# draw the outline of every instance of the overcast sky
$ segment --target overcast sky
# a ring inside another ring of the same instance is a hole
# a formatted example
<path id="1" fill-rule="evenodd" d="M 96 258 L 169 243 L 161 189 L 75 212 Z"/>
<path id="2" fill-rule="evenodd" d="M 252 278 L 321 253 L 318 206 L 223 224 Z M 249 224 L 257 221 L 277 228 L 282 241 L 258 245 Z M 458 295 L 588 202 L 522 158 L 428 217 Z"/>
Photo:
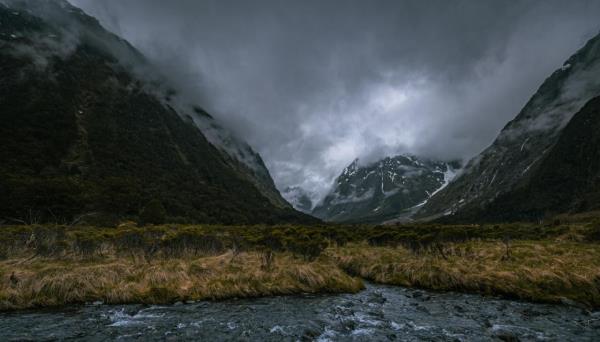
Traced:
<path id="1" fill-rule="evenodd" d="M 104 26 L 128 40 L 162 68 L 185 93 L 194 98 L 226 126 L 251 144 L 263 157 L 280 189 L 294 184 L 322 194 L 336 175 L 357 156 L 367 162 L 389 154 L 406 153 L 441 159 L 470 158 L 490 144 L 507 121 L 513 118 L 546 77 L 600 30 L 600 0 L 549 1 L 480 1 L 427 1 L 239 0 L 70 0 L 76 5 L 98 18 Z"/>

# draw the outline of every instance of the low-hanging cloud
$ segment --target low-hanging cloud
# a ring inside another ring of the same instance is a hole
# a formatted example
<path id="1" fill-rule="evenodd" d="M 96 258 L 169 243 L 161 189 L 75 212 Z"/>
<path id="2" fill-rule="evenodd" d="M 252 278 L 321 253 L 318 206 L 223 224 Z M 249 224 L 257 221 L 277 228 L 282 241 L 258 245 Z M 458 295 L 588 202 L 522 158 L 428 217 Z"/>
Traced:
<path id="1" fill-rule="evenodd" d="M 260 152 L 280 189 L 292 185 L 300 185 L 321 196 L 336 175 L 357 156 L 366 161 L 389 155 L 407 153 L 446 160 L 471 157 L 488 145 L 508 120 L 512 119 L 545 78 L 600 29 L 600 2 L 596 1 L 382 1 L 307 1 L 153 0 L 71 0 L 75 4 L 98 18 L 106 27 L 130 41 L 171 77 L 183 93 L 201 104 L 219 120 Z"/>

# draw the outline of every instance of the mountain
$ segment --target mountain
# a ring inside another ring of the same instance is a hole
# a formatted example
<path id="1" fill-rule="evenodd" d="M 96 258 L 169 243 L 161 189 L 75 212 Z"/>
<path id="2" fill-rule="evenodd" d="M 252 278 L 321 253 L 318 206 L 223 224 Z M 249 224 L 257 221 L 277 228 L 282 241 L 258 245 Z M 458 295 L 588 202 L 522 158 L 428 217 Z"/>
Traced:
<path id="1" fill-rule="evenodd" d="M 525 195 L 525 192 L 540 191 L 540 195 L 550 189 L 557 189 L 555 184 L 546 184 L 539 179 L 547 180 L 559 175 L 551 173 L 568 167 L 560 164 L 560 158 L 555 157 L 568 149 L 577 150 L 572 140 L 568 148 L 557 144 L 562 139 L 571 139 L 587 130 L 577 133 L 571 127 L 567 132 L 566 127 L 573 125 L 583 129 L 571 119 L 589 102 L 589 106 L 581 116 L 587 116 L 595 104 L 590 100 L 600 95 L 600 34 L 589 41 L 548 78 L 543 83 L 514 120 L 508 123 L 491 146 L 470 161 L 463 174 L 442 191 L 428 201 L 416 216 L 422 219 L 428 219 L 446 216 L 446 220 L 474 220 L 497 217 L 487 213 L 488 208 L 507 205 L 518 197 L 524 200 L 542 199 L 536 194 Z M 505 219 L 535 218 L 547 210 L 541 207 L 543 202 L 523 204 L 501 216 Z M 581 159 L 580 171 L 573 171 L 575 175 L 589 167 L 593 168 L 590 163 Z M 581 138 L 593 140 L 594 132 Z M 548 202 L 548 212 L 551 208 L 560 209 Z M 554 171 L 544 169 L 550 165 L 557 170 Z M 565 188 L 566 193 L 573 194 L 569 189 Z M 506 199 L 515 195 L 513 200 Z M 566 133 L 572 138 L 565 138 Z"/>
<path id="2" fill-rule="evenodd" d="M 600 97 L 596 97 L 588 102 L 573 118 L 562 131 L 556 144 L 546 155 L 540 163 L 531 171 L 531 175 L 518 184 L 514 189 L 501 195 L 492 202 L 485 206 L 459 212 L 447 218 L 451 221 L 482 221 L 497 222 L 527 220 L 540 220 L 560 214 L 600 210 L 600 133 Z"/>
<path id="3" fill-rule="evenodd" d="M 421 205 L 442 188 L 452 179 L 458 167 L 457 163 L 449 163 L 427 160 L 422 160 L 412 156 L 399 155 L 395 157 L 387 157 L 377 162 L 362 166 L 358 159 L 345 168 L 342 173 L 335 181 L 332 191 L 311 211 L 314 216 L 328 221 L 361 222 L 381 222 L 409 215 L 415 208 Z"/>
<path id="4" fill-rule="evenodd" d="M 295 211 L 279 194 L 260 156 L 217 124 L 215 120 L 198 106 L 185 104 L 152 67 L 143 55 L 125 41 L 102 28 L 98 21 L 65 1 L 1 0 L 0 5 L 0 117 L 3 123 L 0 128 L 0 220 L 20 222 L 68 222 L 84 218 L 114 222 L 123 218 L 135 218 L 149 202 L 161 201 L 169 220 L 185 222 L 230 223 L 314 222 L 312 218 Z"/>
<path id="5" fill-rule="evenodd" d="M 283 196 L 295 209 L 305 213 L 310 214 L 313 208 L 313 202 L 309 193 L 306 192 L 303 188 L 296 186 L 292 187 L 287 187 L 283 192 Z"/>
<path id="6" fill-rule="evenodd" d="M 248 180 L 253 183 L 262 194 L 270 200 L 272 204 L 280 208 L 291 208 L 290 204 L 281 195 L 260 155 L 252 149 L 249 145 L 233 135 L 219 124 L 213 117 L 198 106 L 193 106 L 191 111 L 187 110 L 179 106 L 178 111 L 185 114 L 188 119 L 196 126 L 200 129 L 207 140 L 221 151 L 229 165 L 236 170 Z"/>

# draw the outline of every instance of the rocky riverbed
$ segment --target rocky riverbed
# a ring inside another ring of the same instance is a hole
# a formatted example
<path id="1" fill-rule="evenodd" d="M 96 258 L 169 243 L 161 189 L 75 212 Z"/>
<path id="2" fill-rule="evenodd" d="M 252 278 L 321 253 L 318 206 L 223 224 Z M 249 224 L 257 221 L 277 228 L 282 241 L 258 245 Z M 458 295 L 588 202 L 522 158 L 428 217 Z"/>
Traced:
<path id="1" fill-rule="evenodd" d="M 524 341 L 591 341 L 600 339 L 600 312 L 591 312 L 579 307 L 527 303 L 454 293 L 436 293 L 419 290 L 369 284 L 366 290 L 357 294 L 277 297 L 213 302 L 179 303 L 167 306 L 152 306 L 130 305 L 109 306 L 98 303 L 54 311 L 31 311 L 0 314 L 0 334 L 5 341 L 82 339 L 94 341 L 115 340 L 208 340 L 214 341 L 233 340 L 262 341 L 386 341 L 390 340 L 413 341 L 479 341 L 483 340 Z"/>

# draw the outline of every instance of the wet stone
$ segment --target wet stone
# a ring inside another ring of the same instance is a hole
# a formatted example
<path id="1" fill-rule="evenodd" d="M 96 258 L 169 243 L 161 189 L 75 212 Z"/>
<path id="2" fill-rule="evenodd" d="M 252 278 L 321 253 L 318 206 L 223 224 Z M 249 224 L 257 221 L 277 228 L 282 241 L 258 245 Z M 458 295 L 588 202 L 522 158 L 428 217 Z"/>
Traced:
<path id="1" fill-rule="evenodd" d="M 340 326 L 343 330 L 348 331 L 352 331 L 356 329 L 357 327 L 357 322 L 355 321 L 349 320 L 345 320 L 341 322 Z"/>
<path id="2" fill-rule="evenodd" d="M 0 313 L 1 341 L 22 341 L 84 339 L 99 341 L 109 340 L 132 341 L 199 341 L 386 341 L 390 340 L 415 341 L 519 341 L 549 340 L 554 341 L 600 341 L 600 312 L 585 312 L 577 307 L 526 303 L 457 293 L 430 293 L 426 291 L 368 284 L 366 290 L 355 294 L 311 296 L 297 296 L 200 302 L 175 305 L 148 306 L 136 305 L 86 305 L 55 310 Z M 428 296 L 435 298 L 424 304 L 423 298 Z"/>
<path id="3" fill-rule="evenodd" d="M 411 296 L 413 298 L 419 298 L 423 296 L 423 293 L 418 291 L 414 292 Z"/>
<path id="4" fill-rule="evenodd" d="M 460 313 L 466 312 L 465 311 L 465 310 L 462 306 L 458 305 L 455 305 L 454 307 L 454 311 L 455 310 Z"/>
<path id="5" fill-rule="evenodd" d="M 510 332 L 504 331 L 503 331 L 495 334 L 495 337 L 502 341 L 507 342 L 519 342 L 520 340 L 515 334 Z"/>

